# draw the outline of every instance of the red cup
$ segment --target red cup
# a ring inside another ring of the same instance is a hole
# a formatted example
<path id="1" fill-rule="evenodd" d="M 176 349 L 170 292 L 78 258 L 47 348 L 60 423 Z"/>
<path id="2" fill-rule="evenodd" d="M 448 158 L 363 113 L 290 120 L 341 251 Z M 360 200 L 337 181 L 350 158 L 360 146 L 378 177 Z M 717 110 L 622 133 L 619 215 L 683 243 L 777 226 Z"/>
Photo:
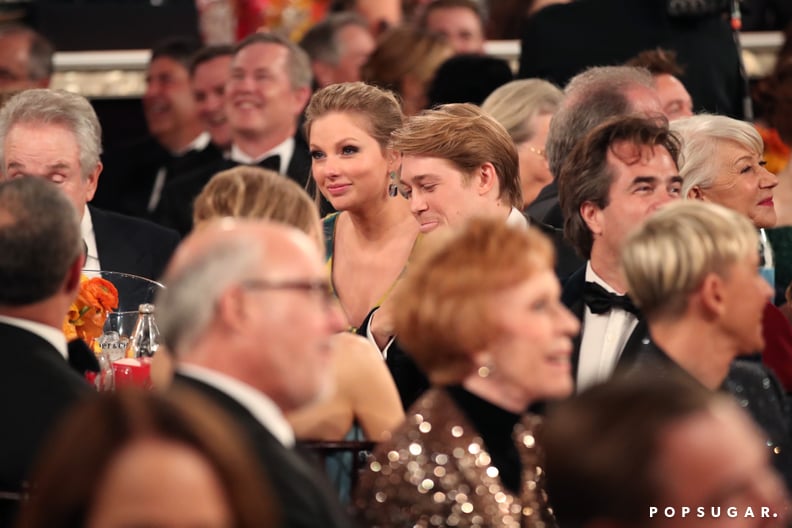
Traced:
<path id="1" fill-rule="evenodd" d="M 126 387 L 132 387 L 151 388 L 152 384 L 150 374 L 151 366 L 149 360 L 143 360 L 131 358 L 124 358 L 113 362 L 114 377 L 116 390 Z"/>

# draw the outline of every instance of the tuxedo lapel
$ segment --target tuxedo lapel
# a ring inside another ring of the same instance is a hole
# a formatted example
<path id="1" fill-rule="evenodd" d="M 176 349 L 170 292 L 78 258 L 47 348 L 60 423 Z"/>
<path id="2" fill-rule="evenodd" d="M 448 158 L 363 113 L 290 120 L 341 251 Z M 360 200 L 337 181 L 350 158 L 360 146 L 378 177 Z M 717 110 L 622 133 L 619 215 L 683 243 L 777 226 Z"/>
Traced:
<path id="1" fill-rule="evenodd" d="M 583 291 L 585 284 L 585 265 L 571 275 L 563 284 L 561 299 L 563 304 L 577 317 L 580 322 L 580 332 L 573 339 L 573 348 L 570 360 L 571 361 L 573 382 L 576 382 L 580 355 L 580 349 L 583 331 L 584 331 L 583 323 L 585 310 L 585 306 L 583 302 Z"/>
<path id="2" fill-rule="evenodd" d="M 136 268 L 142 256 L 139 252 L 133 251 L 132 246 L 125 244 L 118 244 L 113 242 L 113 238 L 128 236 L 114 221 L 112 216 L 99 209 L 89 206 L 100 265 L 103 270 L 114 271 L 132 268 Z M 135 263 L 131 267 L 130 263 Z"/>

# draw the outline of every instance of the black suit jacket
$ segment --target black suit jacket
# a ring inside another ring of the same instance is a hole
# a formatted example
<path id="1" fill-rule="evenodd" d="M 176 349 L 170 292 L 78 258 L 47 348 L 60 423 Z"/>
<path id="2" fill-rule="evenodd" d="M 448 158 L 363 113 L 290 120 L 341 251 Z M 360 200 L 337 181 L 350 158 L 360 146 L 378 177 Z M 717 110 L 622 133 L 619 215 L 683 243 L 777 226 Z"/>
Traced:
<path id="1" fill-rule="evenodd" d="M 278 498 L 276 503 L 280 506 L 284 528 L 351 528 L 353 523 L 343 511 L 334 493 L 321 474 L 308 464 L 295 450 L 284 447 L 247 409 L 225 393 L 196 379 L 177 374 L 175 378 L 176 385 L 194 390 L 211 400 L 227 413 L 246 433 L 259 458 L 261 466 Z"/>
<path id="2" fill-rule="evenodd" d="M 699 17 L 672 17 L 667 14 L 667 0 L 579 0 L 574 2 L 548 6 L 527 19 L 522 31 L 519 78 L 540 77 L 563 87 L 570 78 L 590 66 L 621 64 L 641 51 L 661 47 L 676 51 L 678 62 L 686 68 L 681 78 L 693 100 L 696 111 L 724 114 L 739 118 L 743 117 L 742 98 L 745 94 L 745 85 L 740 72 L 739 55 L 728 23 L 718 14 Z"/>
<path id="3" fill-rule="evenodd" d="M 18 327 L 0 323 L 0 356 L 2 360 L 0 371 L 0 420 L 3 432 L 0 436 L 0 491 L 19 492 L 27 479 L 40 449 L 56 423 L 74 403 L 93 392 L 84 379 L 71 368 L 69 364 L 51 344 L 39 336 Z M 0 500 L 0 527 L 10 526 L 17 506 L 12 502 Z"/>
<path id="4" fill-rule="evenodd" d="M 583 301 L 583 291 L 585 284 L 585 265 L 574 273 L 562 284 L 561 302 L 581 321 L 581 329 L 579 333 L 573 340 L 573 349 L 571 359 L 573 382 L 576 383 L 580 356 L 580 350 L 582 335 L 585 331 L 584 321 L 585 305 Z M 648 328 L 644 319 L 639 318 L 639 322 L 628 339 L 622 352 L 617 361 L 617 366 L 631 363 L 643 341 L 648 340 Z"/>
<path id="5" fill-rule="evenodd" d="M 201 168 L 222 161 L 222 151 L 210 143 L 201 151 L 192 150 L 181 156 L 174 156 L 150 136 L 128 145 L 104 156 L 104 167 L 93 202 L 96 206 L 119 213 L 144 218 L 152 218 L 148 210 L 148 205 L 157 175 L 162 166 L 166 168 L 166 182 L 172 181 Z"/>
<path id="6" fill-rule="evenodd" d="M 89 206 L 100 263 L 103 270 L 121 272 L 136 275 L 155 280 L 160 278 L 172 254 L 179 242 L 178 233 L 145 220 L 122 215 Z"/>
<path id="7" fill-rule="evenodd" d="M 170 181 L 165 185 L 159 205 L 154 214 L 154 219 L 161 224 L 174 229 L 183 235 L 187 234 L 192 228 L 193 204 L 197 196 L 208 182 L 217 173 L 234 167 L 240 164 L 228 159 L 220 159 Z M 310 178 L 311 160 L 307 145 L 298 135 L 295 139 L 294 152 L 286 171 L 286 175 L 312 194 L 312 179 Z M 323 215 L 333 211 L 331 207 L 328 211 L 328 205 L 323 205 L 320 211 Z"/>

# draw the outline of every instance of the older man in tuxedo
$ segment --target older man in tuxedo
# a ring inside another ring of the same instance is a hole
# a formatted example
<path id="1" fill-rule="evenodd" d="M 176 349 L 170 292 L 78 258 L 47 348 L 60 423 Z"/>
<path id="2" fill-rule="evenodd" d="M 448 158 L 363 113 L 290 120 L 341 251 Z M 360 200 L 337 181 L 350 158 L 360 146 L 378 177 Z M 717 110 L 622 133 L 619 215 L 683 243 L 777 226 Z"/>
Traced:
<path id="1" fill-rule="evenodd" d="M 91 392 L 90 387 L 78 373 L 69 366 L 76 359 L 71 356 L 61 329 L 65 315 L 78 290 L 83 259 L 78 214 L 65 196 L 53 186 L 37 179 L 27 178 L 0 182 L 0 272 L 0 347 L 2 359 L 0 370 L 0 420 L 4 431 L 0 438 L 0 526 L 10 526 L 16 503 L 14 497 L 25 492 L 30 470 L 40 446 L 54 424 L 69 406 Z"/>
<path id="2" fill-rule="evenodd" d="M 192 203 L 203 187 L 215 173 L 238 165 L 256 165 L 276 171 L 294 180 L 305 188 L 310 180 L 310 159 L 308 147 L 298 130 L 298 121 L 311 95 L 312 74 L 309 57 L 299 46 L 280 36 L 269 33 L 254 33 L 236 45 L 231 65 L 231 74 L 225 90 L 226 112 L 231 131 L 231 147 L 227 158 L 184 175 L 166 184 L 154 219 L 185 234 L 192 228 Z"/>
<path id="3" fill-rule="evenodd" d="M 285 527 L 347 527 L 351 525 L 329 487 L 294 449 L 294 433 L 283 415 L 315 401 L 332 388 L 329 337 L 345 328 L 344 318 L 330 291 L 327 276 L 316 243 L 306 235 L 286 226 L 264 222 L 225 220 L 205 227 L 189 236 L 176 252 L 165 277 L 166 288 L 157 299 L 158 321 L 162 336 L 177 361 L 175 384 L 192 388 L 213 400 L 241 425 L 258 454 L 261 466 L 269 478 L 278 497 Z"/>
<path id="4" fill-rule="evenodd" d="M 154 279 L 159 277 L 179 240 L 177 233 L 149 222 L 105 211 L 86 205 L 93 197 L 103 166 L 99 158 L 101 151 L 101 127 L 92 106 L 84 97 L 66 92 L 46 89 L 35 89 L 25 91 L 11 98 L 0 112 L 0 174 L 4 180 L 33 176 L 47 180 L 57 185 L 71 201 L 80 215 L 82 237 L 87 248 L 86 269 L 123 272 Z"/>

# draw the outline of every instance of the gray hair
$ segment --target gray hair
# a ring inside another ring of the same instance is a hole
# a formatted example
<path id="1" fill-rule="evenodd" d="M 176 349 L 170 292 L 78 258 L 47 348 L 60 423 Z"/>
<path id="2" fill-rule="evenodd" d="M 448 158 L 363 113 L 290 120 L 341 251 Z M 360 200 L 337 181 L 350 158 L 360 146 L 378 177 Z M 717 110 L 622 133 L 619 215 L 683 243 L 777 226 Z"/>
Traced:
<path id="1" fill-rule="evenodd" d="M 546 152 L 549 168 L 554 177 L 557 178 L 564 160 L 578 141 L 589 131 L 609 118 L 632 113 L 633 105 L 627 94 L 633 88 L 640 86 L 654 90 L 654 81 L 647 69 L 625 66 L 591 67 L 572 78 L 564 89 L 565 97 L 551 122 L 546 145 Z"/>
<path id="2" fill-rule="evenodd" d="M 307 53 L 311 60 L 318 61 L 335 66 L 339 63 L 342 53 L 341 43 L 338 38 L 339 31 L 348 26 L 356 25 L 368 31 L 368 26 L 364 19 L 355 13 L 349 12 L 333 13 L 317 23 L 308 30 L 300 41 L 299 46 Z"/>
<path id="3" fill-rule="evenodd" d="M 163 341 L 170 351 L 177 357 L 186 355 L 210 324 L 218 301 L 229 287 L 253 276 L 261 265 L 261 246 L 241 237 L 232 237 L 212 246 L 211 251 L 206 251 L 193 261 L 177 272 L 166 274 L 164 281 L 166 288 L 159 292 L 156 300 L 157 312 L 157 321 Z"/>
<path id="4" fill-rule="evenodd" d="M 759 241 L 756 229 L 744 215 L 716 204 L 695 201 L 679 201 L 664 207 L 649 218 L 628 237 L 622 252 L 622 264 L 631 297 L 647 316 L 662 315 L 674 317 L 684 312 L 690 294 L 697 289 L 708 274 L 713 273 L 724 276 L 734 264 L 756 253 Z"/>
<path id="5" fill-rule="evenodd" d="M 79 156 L 82 175 L 86 177 L 95 170 L 102 152 L 101 135 L 101 126 L 93 108 L 85 97 L 62 90 L 40 89 L 28 89 L 10 98 L 0 112 L 0 163 L 5 166 L 4 142 L 7 135 L 13 126 L 20 123 L 54 124 L 64 126 L 74 134 L 80 152 Z"/>
<path id="6" fill-rule="evenodd" d="M 66 277 L 68 271 L 82 252 L 82 241 L 78 214 L 71 202 L 51 183 L 38 178 L 18 178 L 0 182 L 0 280 L 0 305 L 11 306 L 22 306 L 44 300 L 56 293 Z"/>
<path id="7" fill-rule="evenodd" d="M 29 45 L 28 80 L 39 80 L 51 77 L 54 71 L 53 57 L 55 51 L 53 46 L 48 39 L 32 29 L 19 24 L 10 24 L 0 29 L 0 38 L 7 36 L 20 35 L 24 35 L 28 36 L 30 40 Z"/>
<path id="8" fill-rule="evenodd" d="M 764 151 L 763 140 L 754 126 L 746 122 L 720 115 L 701 114 L 674 121 L 669 126 L 680 136 L 682 143 L 679 162 L 680 175 L 683 179 L 682 192 L 683 199 L 694 186 L 704 189 L 711 187 L 718 175 L 718 165 L 712 162 L 717 158 L 717 150 L 720 142 L 727 141 L 735 142 L 759 155 Z"/>
<path id="9" fill-rule="evenodd" d="M 299 46 L 288 39 L 276 33 L 258 32 L 250 35 L 238 43 L 234 49 L 235 55 L 248 46 L 261 43 L 279 45 L 284 47 L 288 50 L 287 67 L 287 72 L 293 89 L 304 88 L 310 88 L 313 80 L 313 75 L 308 54 Z"/>
<path id="10" fill-rule="evenodd" d="M 551 83 L 541 79 L 523 79 L 509 82 L 498 88 L 488 96 L 482 104 L 482 109 L 502 124 L 517 145 L 530 140 L 536 132 L 532 124 L 533 119 L 540 115 L 553 114 L 557 111 L 563 99 L 564 95 L 560 89 Z"/>

